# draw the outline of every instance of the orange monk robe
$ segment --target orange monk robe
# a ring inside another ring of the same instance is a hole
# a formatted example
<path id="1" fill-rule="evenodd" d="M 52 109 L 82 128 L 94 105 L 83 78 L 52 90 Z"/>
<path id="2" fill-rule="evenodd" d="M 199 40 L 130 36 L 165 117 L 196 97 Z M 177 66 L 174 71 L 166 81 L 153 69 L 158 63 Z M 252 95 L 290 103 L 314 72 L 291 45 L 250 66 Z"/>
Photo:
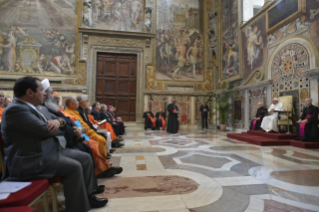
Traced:
<path id="1" fill-rule="evenodd" d="M 4 110 L 4 108 L 0 107 L 0 121 L 2 119 L 2 115 Z"/>
<path id="2" fill-rule="evenodd" d="M 93 157 L 94 161 L 95 167 L 94 171 L 96 176 L 102 173 L 110 168 L 111 166 L 108 161 L 104 158 L 103 158 L 99 152 L 99 143 L 91 139 L 88 141 L 83 142 L 87 144 L 88 144 L 92 152 Z M 61 109 L 59 109 L 61 113 L 63 113 L 64 116 L 68 117 L 73 121 L 75 122 L 77 119 L 73 116 L 65 112 Z"/>
<path id="3" fill-rule="evenodd" d="M 111 124 L 107 122 L 104 123 L 98 126 L 102 129 L 106 129 L 106 130 L 111 133 L 111 139 L 112 141 L 117 138 L 116 134 L 114 132 L 113 128 Z M 88 116 L 87 114 L 89 120 L 92 125 L 94 124 L 98 125 L 99 122 L 95 120 L 93 115 L 88 114 Z"/>
<path id="4" fill-rule="evenodd" d="M 69 114 L 73 116 L 78 120 L 80 121 L 82 127 L 85 127 L 87 130 L 86 134 L 90 137 L 90 139 L 97 141 L 99 145 L 99 151 L 102 156 L 106 159 L 107 155 L 106 150 L 106 139 L 102 136 L 98 134 L 86 124 L 77 110 L 72 110 L 68 108 L 66 108 L 64 112 Z"/>

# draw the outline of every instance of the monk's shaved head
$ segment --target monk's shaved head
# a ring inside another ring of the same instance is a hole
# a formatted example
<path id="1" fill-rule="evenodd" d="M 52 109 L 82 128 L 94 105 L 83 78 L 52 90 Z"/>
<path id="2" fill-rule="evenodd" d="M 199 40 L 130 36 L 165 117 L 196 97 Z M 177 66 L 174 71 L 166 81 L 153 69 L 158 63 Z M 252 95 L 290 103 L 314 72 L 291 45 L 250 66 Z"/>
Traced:
<path id="1" fill-rule="evenodd" d="M 65 104 L 68 108 L 73 102 L 74 104 L 77 100 L 73 97 L 69 96 L 71 97 L 67 97 L 65 100 Z"/>

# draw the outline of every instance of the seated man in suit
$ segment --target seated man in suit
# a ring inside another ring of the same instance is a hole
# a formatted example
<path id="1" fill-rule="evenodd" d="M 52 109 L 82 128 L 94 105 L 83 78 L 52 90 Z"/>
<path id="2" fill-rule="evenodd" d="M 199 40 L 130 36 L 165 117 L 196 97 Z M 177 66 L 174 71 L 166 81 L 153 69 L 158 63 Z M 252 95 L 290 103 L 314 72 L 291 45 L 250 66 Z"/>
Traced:
<path id="1" fill-rule="evenodd" d="M 271 115 L 265 116 L 262 121 L 261 126 L 262 130 L 268 132 L 277 132 L 279 131 L 277 123 L 278 117 L 278 112 L 275 111 L 284 111 L 284 107 L 282 103 L 279 102 L 277 98 L 272 99 L 272 103 L 268 110 L 269 113 L 271 113 Z"/>
<path id="2" fill-rule="evenodd" d="M 99 123 L 97 122 L 103 121 L 103 120 L 100 115 L 101 106 L 99 102 L 95 102 L 92 104 L 92 108 L 90 114 L 87 114 L 89 120 L 93 125 Z M 123 141 L 123 139 L 117 137 L 112 126 L 109 122 L 106 121 L 106 123 L 101 124 L 99 127 L 106 130 L 111 133 L 111 140 L 112 142 L 116 142 Z"/>
<path id="3" fill-rule="evenodd" d="M 319 132 L 318 127 L 318 107 L 312 105 L 312 99 L 308 97 L 305 101 L 305 107 L 301 116 L 296 125 L 297 136 L 295 140 L 310 141 L 318 141 Z"/>
<path id="4" fill-rule="evenodd" d="M 115 121 L 117 120 L 113 120 L 113 118 L 108 112 L 108 108 L 105 104 L 101 104 L 101 107 L 100 116 L 102 120 L 106 119 L 108 123 L 110 123 L 112 126 L 115 133 L 117 137 L 121 138 L 121 135 L 120 126 L 118 122 Z"/>
<path id="5" fill-rule="evenodd" d="M 33 77 L 24 77 L 17 80 L 13 88 L 16 99 L 7 108 L 3 114 L 1 129 L 4 142 L 5 162 L 6 167 L 4 177 L 8 180 L 15 180 L 20 181 L 44 178 L 51 178 L 55 176 L 59 176 L 63 177 L 66 212 L 87 212 L 92 207 L 103 207 L 107 203 L 108 199 L 97 199 L 92 193 L 98 188 L 93 169 L 93 163 L 89 154 L 77 150 L 66 148 L 66 141 L 64 136 L 66 123 L 64 120 L 55 116 L 44 109 L 40 112 L 36 106 L 42 107 L 45 95 L 41 81 Z"/>
<path id="6" fill-rule="evenodd" d="M 250 126 L 250 130 L 260 130 L 260 126 L 264 117 L 267 113 L 267 108 L 263 107 L 263 103 L 262 102 L 258 102 L 258 107 L 255 117 L 251 122 Z"/>
<path id="7" fill-rule="evenodd" d="M 156 126 L 156 122 L 155 122 L 153 113 L 149 110 L 149 107 L 146 107 L 146 111 L 143 113 L 144 123 L 144 128 L 146 131 L 149 127 L 150 128 L 153 130 L 155 130 Z"/>
<path id="8" fill-rule="evenodd" d="M 165 111 L 164 113 L 161 107 L 159 110 L 160 111 L 156 113 L 156 119 L 157 117 L 156 124 L 156 129 L 159 130 L 160 128 L 161 126 L 163 131 L 164 130 L 166 129 L 166 123 L 165 118 L 166 120 L 166 116 Z"/>
<path id="9" fill-rule="evenodd" d="M 3 106 L 4 106 L 5 109 L 9 104 L 13 103 L 12 102 L 12 98 L 10 96 L 6 96 L 4 100 Z"/>

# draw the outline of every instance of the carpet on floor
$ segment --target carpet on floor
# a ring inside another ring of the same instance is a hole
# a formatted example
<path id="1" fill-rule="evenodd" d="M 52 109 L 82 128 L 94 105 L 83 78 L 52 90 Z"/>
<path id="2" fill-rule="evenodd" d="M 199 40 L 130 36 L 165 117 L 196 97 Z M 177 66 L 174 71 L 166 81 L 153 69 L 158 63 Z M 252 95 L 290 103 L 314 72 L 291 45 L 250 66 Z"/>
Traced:
<path id="1" fill-rule="evenodd" d="M 241 133 L 228 133 L 227 136 L 229 138 L 235 139 L 257 145 L 264 146 L 276 146 L 289 145 L 297 147 L 310 149 L 313 148 L 319 148 L 319 142 L 304 142 L 293 140 L 296 136 L 296 134 L 274 133 L 269 133 L 257 131 L 253 131 L 249 130 L 249 131 Z"/>

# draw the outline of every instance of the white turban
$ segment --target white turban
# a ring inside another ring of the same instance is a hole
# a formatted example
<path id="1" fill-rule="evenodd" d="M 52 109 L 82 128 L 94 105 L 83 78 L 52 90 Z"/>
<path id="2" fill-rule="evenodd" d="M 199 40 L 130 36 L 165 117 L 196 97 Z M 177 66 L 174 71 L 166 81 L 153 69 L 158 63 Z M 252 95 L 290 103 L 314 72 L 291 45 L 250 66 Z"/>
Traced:
<path id="1" fill-rule="evenodd" d="M 41 82 L 43 86 L 45 92 L 50 86 L 50 83 L 48 79 L 43 79 L 45 80 L 41 80 L 43 81 Z"/>

